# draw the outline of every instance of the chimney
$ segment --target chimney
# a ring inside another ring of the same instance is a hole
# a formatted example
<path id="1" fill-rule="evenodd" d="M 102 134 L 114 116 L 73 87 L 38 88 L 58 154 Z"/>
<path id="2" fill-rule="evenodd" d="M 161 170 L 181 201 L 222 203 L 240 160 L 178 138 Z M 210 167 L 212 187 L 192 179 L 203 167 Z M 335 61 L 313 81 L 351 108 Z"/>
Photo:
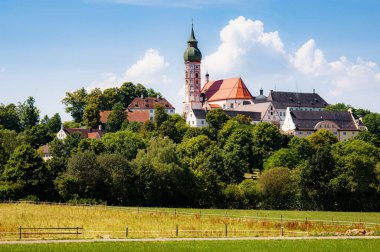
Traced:
<path id="1" fill-rule="evenodd" d="M 142 93 L 141 96 L 142 100 L 144 97 L 144 95 Z"/>
<path id="2" fill-rule="evenodd" d="M 206 83 L 210 82 L 209 81 L 209 74 L 207 71 L 205 77 Z"/>
<path id="3" fill-rule="evenodd" d="M 102 131 L 102 126 L 101 123 L 98 127 L 99 131 Z"/>
<path id="4" fill-rule="evenodd" d="M 315 94 L 315 89 L 313 89 L 313 94 Z"/>
<path id="5" fill-rule="evenodd" d="M 62 122 L 61 124 L 61 130 L 65 129 L 64 128 L 64 124 Z"/>

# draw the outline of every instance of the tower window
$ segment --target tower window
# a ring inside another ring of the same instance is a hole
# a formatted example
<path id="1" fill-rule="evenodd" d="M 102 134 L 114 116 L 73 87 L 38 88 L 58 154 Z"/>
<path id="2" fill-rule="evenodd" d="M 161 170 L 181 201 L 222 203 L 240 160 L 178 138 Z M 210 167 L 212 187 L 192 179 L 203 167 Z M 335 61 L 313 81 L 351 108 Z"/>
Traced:
<path id="1" fill-rule="evenodd" d="M 196 78 L 198 78 L 198 73 L 195 73 Z"/>

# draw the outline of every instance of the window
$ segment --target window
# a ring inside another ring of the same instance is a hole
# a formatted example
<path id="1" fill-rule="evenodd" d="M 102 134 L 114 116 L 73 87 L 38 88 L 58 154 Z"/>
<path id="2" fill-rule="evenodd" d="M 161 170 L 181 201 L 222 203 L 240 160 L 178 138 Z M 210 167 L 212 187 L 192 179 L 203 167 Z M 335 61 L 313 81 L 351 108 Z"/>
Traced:
<path id="1" fill-rule="evenodd" d="M 150 114 L 153 114 L 154 111 L 152 110 L 150 110 Z"/>
<path id="2" fill-rule="evenodd" d="M 270 112 L 271 115 L 273 115 L 273 112 Z"/>
<path id="3" fill-rule="evenodd" d="M 173 113 L 173 110 L 170 110 L 170 113 Z"/>
<path id="4" fill-rule="evenodd" d="M 268 119 L 272 119 L 271 118 L 268 114 L 268 117 L 267 115 Z"/>
<path id="5" fill-rule="evenodd" d="M 334 135 L 337 135 L 337 132 L 334 132 Z"/>
<path id="6" fill-rule="evenodd" d="M 195 77 L 198 78 L 198 73 L 195 73 Z M 197 66 L 197 68 L 198 68 L 198 67 Z"/>
<path id="7" fill-rule="evenodd" d="M 299 131 L 298 133 L 297 131 L 297 134 L 302 135 L 303 132 Z"/>
<path id="8" fill-rule="evenodd" d="M 201 120 L 201 124 L 204 125 L 204 120 Z"/>
<path id="9" fill-rule="evenodd" d="M 194 121 L 192 121 L 193 126 L 194 125 Z"/>
<path id="10" fill-rule="evenodd" d="M 308 135 L 312 134 L 310 133 L 312 132 L 307 132 Z"/>
<path id="11" fill-rule="evenodd" d="M 232 102 L 230 105 L 230 108 L 234 108 L 234 104 Z"/>
<path id="12" fill-rule="evenodd" d="M 343 135 L 346 135 L 346 132 L 343 132 Z"/>

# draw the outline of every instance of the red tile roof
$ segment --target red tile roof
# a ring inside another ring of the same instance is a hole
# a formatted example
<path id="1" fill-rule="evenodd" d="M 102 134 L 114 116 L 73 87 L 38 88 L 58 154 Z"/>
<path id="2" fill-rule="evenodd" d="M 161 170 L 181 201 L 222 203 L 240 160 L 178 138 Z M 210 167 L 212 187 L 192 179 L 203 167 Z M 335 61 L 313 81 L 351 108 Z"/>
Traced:
<path id="1" fill-rule="evenodd" d="M 111 110 L 107 110 L 105 111 L 100 111 L 100 120 L 102 124 L 103 124 L 107 123 L 108 117 L 111 112 Z"/>
<path id="2" fill-rule="evenodd" d="M 83 138 L 91 138 L 88 136 L 92 133 L 98 134 L 100 138 L 101 136 L 102 138 L 102 131 L 98 129 L 93 129 L 75 128 L 64 128 L 64 131 L 68 134 L 74 133 L 75 132 L 79 132 Z"/>
<path id="3" fill-rule="evenodd" d="M 210 81 L 206 83 L 202 90 L 205 94 L 208 101 L 214 101 L 232 99 L 253 99 L 251 94 L 241 78 L 231 78 L 229 79 L 225 79 L 214 81 Z"/>
<path id="4" fill-rule="evenodd" d="M 152 97 L 142 98 L 137 97 L 132 101 L 128 107 L 128 109 L 154 109 L 157 103 L 158 104 L 162 105 L 165 109 L 174 109 L 174 107 L 164 98 L 159 99 L 157 98 Z"/>
<path id="5" fill-rule="evenodd" d="M 221 106 L 217 104 L 209 104 L 209 107 L 212 108 L 221 108 Z"/>
<path id="6" fill-rule="evenodd" d="M 128 121 L 131 122 L 142 122 L 149 121 L 150 119 L 150 115 L 149 110 L 135 110 L 133 111 L 129 110 L 128 113 Z"/>

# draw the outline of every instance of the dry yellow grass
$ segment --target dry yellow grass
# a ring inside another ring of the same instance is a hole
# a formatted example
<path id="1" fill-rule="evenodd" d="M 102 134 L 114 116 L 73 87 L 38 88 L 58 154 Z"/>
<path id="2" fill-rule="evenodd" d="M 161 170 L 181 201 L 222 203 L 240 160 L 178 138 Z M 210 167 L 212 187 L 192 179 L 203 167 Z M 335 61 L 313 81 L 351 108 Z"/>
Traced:
<path id="1" fill-rule="evenodd" d="M 175 214 L 174 208 L 172 213 L 156 211 L 147 212 L 134 209 L 96 206 L 98 207 L 84 206 L 49 205 L 21 204 L 0 204 L 0 239 L 18 239 L 18 226 L 31 228 L 36 227 L 81 227 L 85 230 L 78 238 L 126 238 L 126 225 L 128 225 L 128 237 L 176 237 L 176 225 L 179 225 L 179 237 L 192 237 L 225 236 L 225 224 L 228 224 L 228 236 L 261 236 L 266 235 L 275 236 L 281 234 L 281 223 L 273 221 L 238 218 L 231 218 L 223 216 L 202 216 L 198 213 L 183 215 Z M 355 224 L 350 226 L 315 222 L 311 223 L 290 221 L 283 221 L 284 235 L 307 235 L 307 231 L 311 235 L 344 233 L 347 229 L 358 228 L 364 228 L 368 231 L 378 232 L 380 226 L 365 227 L 359 224 Z M 41 236 L 35 235 L 23 235 L 23 238 L 75 238 L 75 235 L 45 235 Z M 7 232 L 16 232 L 11 235 Z"/>

